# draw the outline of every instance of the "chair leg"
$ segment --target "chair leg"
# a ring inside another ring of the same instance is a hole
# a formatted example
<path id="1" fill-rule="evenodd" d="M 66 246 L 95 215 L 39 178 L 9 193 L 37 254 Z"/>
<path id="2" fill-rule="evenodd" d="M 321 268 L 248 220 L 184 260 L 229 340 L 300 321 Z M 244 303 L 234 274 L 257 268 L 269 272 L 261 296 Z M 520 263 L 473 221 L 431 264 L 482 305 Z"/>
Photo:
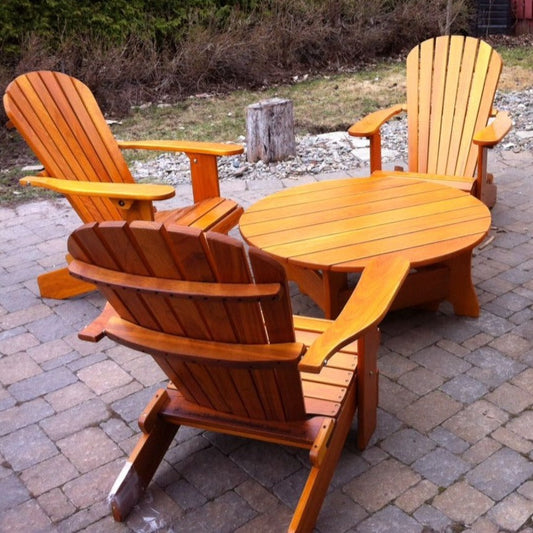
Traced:
<path id="1" fill-rule="evenodd" d="M 116 521 L 123 521 L 139 499 L 150 482 L 170 445 L 180 425 L 170 423 L 158 416 L 158 412 L 164 405 L 167 399 L 166 393 L 158 392 L 145 409 L 140 418 L 139 425 L 144 432 L 116 480 L 108 496 L 108 501 L 111 506 L 113 516 Z"/>
<path id="2" fill-rule="evenodd" d="M 338 462 L 351 427 L 351 422 L 355 414 L 356 406 L 356 388 L 352 386 L 345 398 L 343 406 L 335 423 L 335 427 L 325 455 L 320 465 L 312 467 L 298 503 L 290 525 L 288 531 L 296 533 L 309 533 L 313 530 Z"/>
<path id="3" fill-rule="evenodd" d="M 38 284 L 41 297 L 55 299 L 65 299 L 97 290 L 95 286 L 91 284 L 75 278 L 70 275 L 67 267 L 59 269 L 38 276 Z"/>

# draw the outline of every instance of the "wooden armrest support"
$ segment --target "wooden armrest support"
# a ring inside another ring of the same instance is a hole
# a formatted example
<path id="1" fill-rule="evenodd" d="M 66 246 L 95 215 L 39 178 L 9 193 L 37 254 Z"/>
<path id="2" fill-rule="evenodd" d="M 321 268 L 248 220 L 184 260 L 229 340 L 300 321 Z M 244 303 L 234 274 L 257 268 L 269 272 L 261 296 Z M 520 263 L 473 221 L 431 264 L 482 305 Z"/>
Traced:
<path id="1" fill-rule="evenodd" d="M 220 143 L 214 143 L 197 141 L 147 140 L 141 141 L 117 141 L 120 148 L 125 149 L 134 149 L 182 152 L 188 154 L 198 154 L 220 156 L 226 156 L 235 155 L 243 153 L 244 149 L 241 145 Z"/>
<path id="2" fill-rule="evenodd" d="M 371 328 L 378 325 L 387 313 L 410 269 L 409 261 L 400 256 L 378 258 L 369 263 L 363 272 L 355 290 L 340 314 L 327 330 L 311 345 L 299 364 L 300 371 L 313 372 L 319 372 L 325 362 L 332 354 L 364 334 Z"/>
<path id="3" fill-rule="evenodd" d="M 474 143 L 480 146 L 491 147 L 495 145 L 502 140 L 512 127 L 512 122 L 509 116 L 506 112 L 498 112 L 492 122 L 487 126 L 475 134 L 473 140 Z"/>
<path id="4" fill-rule="evenodd" d="M 96 196 L 102 196 L 110 198 L 119 198 L 133 200 L 145 200 L 150 201 L 167 199 L 175 196 L 175 191 L 172 186 L 160 184 L 113 183 L 107 182 L 83 182 L 71 180 L 59 179 L 51 177 L 33 176 L 27 176 L 18 180 L 24 186 L 29 185 L 46 188 L 67 195 Z"/>
<path id="5" fill-rule="evenodd" d="M 376 134 L 384 123 L 394 116 L 405 110 L 405 104 L 398 104 L 385 109 L 376 111 L 368 115 L 354 124 L 348 129 L 348 133 L 352 136 L 359 137 L 368 137 Z"/>

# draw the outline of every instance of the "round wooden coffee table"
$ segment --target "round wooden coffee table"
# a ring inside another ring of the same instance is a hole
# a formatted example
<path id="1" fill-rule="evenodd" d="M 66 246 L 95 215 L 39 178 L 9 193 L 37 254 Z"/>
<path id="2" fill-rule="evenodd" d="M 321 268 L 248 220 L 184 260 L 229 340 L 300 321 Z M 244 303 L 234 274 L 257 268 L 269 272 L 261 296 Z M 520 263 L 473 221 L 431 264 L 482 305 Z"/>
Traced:
<path id="1" fill-rule="evenodd" d="M 284 264 L 290 279 L 295 280 L 303 291 L 311 296 L 330 318 L 336 316 L 344 304 L 347 273 L 362 271 L 369 260 L 377 256 L 400 254 L 406 257 L 415 271 L 407 279 L 394 307 L 434 303 L 447 299 L 452 302 L 456 315 L 479 316 L 479 304 L 471 279 L 472 250 L 485 238 L 490 228 L 491 216 L 487 207 L 473 196 L 453 188 L 434 182 L 394 177 L 367 178 L 350 178 L 319 182 L 281 190 L 259 201 L 246 210 L 240 220 L 240 231 L 246 242 L 267 252 Z"/>

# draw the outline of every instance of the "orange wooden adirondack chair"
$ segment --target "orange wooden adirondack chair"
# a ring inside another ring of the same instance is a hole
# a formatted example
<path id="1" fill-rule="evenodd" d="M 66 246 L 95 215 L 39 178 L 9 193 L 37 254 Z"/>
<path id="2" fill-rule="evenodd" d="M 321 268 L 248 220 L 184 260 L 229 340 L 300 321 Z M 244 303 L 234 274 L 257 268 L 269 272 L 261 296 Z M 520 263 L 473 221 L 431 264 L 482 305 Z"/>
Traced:
<path id="1" fill-rule="evenodd" d="M 69 237 L 68 248 L 74 259 L 68 267 L 73 275 L 96 285 L 108 301 L 101 316 L 79 335 L 86 340 L 98 340 L 105 335 L 121 344 L 151 354 L 171 381 L 166 390 L 159 390 L 138 419 L 143 434 L 111 491 L 110 500 L 115 519 L 122 520 L 147 487 L 180 425 L 188 426 L 302 448 L 309 449 L 311 469 L 291 523 L 290 531 L 312 531 L 355 414 L 358 408 L 357 443 L 364 449 L 376 425 L 378 324 L 384 316 L 408 271 L 408 262 L 399 256 L 374 262 L 366 268 L 354 293 L 336 322 L 292 315 L 286 276 L 282 267 L 265 253 L 251 248 L 248 259 L 242 242 L 220 234 L 190 228 L 140 221 L 92 223 L 79 228 Z"/>
<path id="2" fill-rule="evenodd" d="M 492 107 L 502 67 L 501 56 L 486 43 L 472 37 L 454 36 L 442 36 L 424 41 L 410 52 L 407 58 L 407 104 L 400 104 L 372 113 L 349 128 L 350 135 L 370 138 L 370 167 L 373 174 L 391 175 L 397 172 L 382 171 L 380 127 L 388 120 L 402 111 L 406 111 L 408 116 L 408 172 L 402 172 L 402 176 L 439 180 L 473 194 L 491 207 L 496 201 L 496 188 L 491 175 L 487 173 L 487 149 L 493 147 L 507 134 L 511 127 L 511 120 L 505 112 L 496 113 Z M 488 125 L 490 117 L 495 115 L 494 120 Z"/>
<path id="3" fill-rule="evenodd" d="M 243 209 L 233 201 L 220 197 L 217 164 L 217 157 L 238 154 L 244 150 L 241 145 L 183 141 L 116 141 L 90 89 L 78 80 L 62 73 L 46 71 L 38 71 L 21 75 L 11 82 L 4 95 L 4 104 L 7 116 L 31 148 L 44 167 L 44 176 L 23 177 L 21 183 L 52 189 L 65 195 L 83 222 L 110 220 L 154 220 L 177 223 L 225 233 L 236 225 Z M 191 163 L 191 176 L 194 205 L 169 211 L 154 212 L 151 202 L 172 197 L 176 193 L 172 187 L 165 185 L 135 184 L 120 149 L 164 150 L 186 153 Z M 95 288 L 69 277 L 67 267 L 42 275 L 38 279 L 41 295 L 50 298 L 65 298 L 93 290 Z"/>

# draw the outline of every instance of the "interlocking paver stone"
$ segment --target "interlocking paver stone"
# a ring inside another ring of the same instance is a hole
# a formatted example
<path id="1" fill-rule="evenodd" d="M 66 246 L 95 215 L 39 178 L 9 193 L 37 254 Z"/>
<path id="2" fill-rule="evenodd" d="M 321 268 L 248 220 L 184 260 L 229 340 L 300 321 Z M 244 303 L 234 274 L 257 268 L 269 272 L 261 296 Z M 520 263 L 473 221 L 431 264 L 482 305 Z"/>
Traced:
<path id="1" fill-rule="evenodd" d="M 463 474 L 469 470 L 469 464 L 447 450 L 442 448 L 437 448 L 415 462 L 411 467 L 425 478 L 440 486 L 445 487 L 449 486 Z"/>
<path id="2" fill-rule="evenodd" d="M 85 429 L 58 441 L 57 444 L 60 449 L 78 470 L 83 473 L 93 470 L 102 465 L 122 455 L 122 453 L 113 441 L 109 439 L 101 429 L 93 427 Z"/>
<path id="3" fill-rule="evenodd" d="M 411 513 L 417 509 L 427 501 L 435 496 L 438 492 L 438 487 L 428 480 L 424 479 L 414 486 L 406 491 L 395 500 L 395 504 L 401 509 L 407 513 Z"/>
<path id="4" fill-rule="evenodd" d="M 513 493 L 506 498 L 489 511 L 489 515 L 502 529 L 510 531 L 518 531 L 533 514 L 533 501 L 522 497 L 520 495 Z"/>
<path id="5" fill-rule="evenodd" d="M 357 529 L 358 533 L 370 533 L 392 531 L 399 533 L 420 533 L 424 527 L 407 514 L 394 506 L 389 506 L 384 509 L 380 510 L 358 525 Z"/>
<path id="6" fill-rule="evenodd" d="M 427 432 L 449 418 L 461 409 L 461 404 L 442 392 L 438 391 L 434 391 L 408 405 L 401 413 L 398 413 L 398 417 L 422 433 Z"/>
<path id="7" fill-rule="evenodd" d="M 440 389 L 456 400 L 462 403 L 471 403 L 485 395 L 489 390 L 487 386 L 474 378 L 463 374 L 461 374 L 446 382 Z"/>
<path id="8" fill-rule="evenodd" d="M 443 427 L 447 429 L 459 437 L 471 443 L 475 443 L 489 433 L 508 420 L 509 415 L 492 404 L 484 400 L 480 400 L 467 407 L 444 422 Z"/>
<path id="9" fill-rule="evenodd" d="M 150 357 L 105 339 L 95 344 L 78 339 L 78 330 L 96 316 L 105 301 L 97 292 L 64 301 L 40 299 L 35 276 L 64 263 L 67 234 L 80 223 L 65 200 L 31 202 L 15 207 L 0 206 L 0 480 L 0 531 L 136 533 L 149 530 L 255 533 L 285 531 L 309 469 L 308 451 L 286 449 L 184 427 L 180 429 L 144 496 L 124 524 L 112 521 L 106 496 L 114 480 L 139 438 L 138 415 L 162 383 L 162 375 Z M 381 325 L 380 390 L 377 428 L 366 451 L 355 448 L 357 425 L 355 421 L 316 526 L 317 533 L 397 531 L 416 532 L 467 530 L 473 533 L 499 533 L 504 530 L 531 533 L 533 440 L 533 243 L 530 232 L 533 217 L 533 183 L 530 176 L 531 154 L 494 150 L 491 155 L 498 187 L 498 201 L 491 211 L 494 241 L 475 251 L 472 271 L 481 307 L 480 318 L 457 317 L 447 301 L 435 312 L 417 308 L 390 313 Z M 245 206 L 275 190 L 333 176 L 306 176 L 290 179 L 222 180 L 222 188 Z M 318 307 L 291 282 L 290 291 L 295 313 L 322 316 Z M 189 194 L 189 184 L 180 184 L 177 191 Z M 364 175 L 368 169 L 359 168 L 352 175 Z"/>
<path id="10" fill-rule="evenodd" d="M 420 476 L 398 461 L 394 459 L 389 459 L 381 462 L 361 475 L 345 486 L 345 491 L 355 502 L 361 504 L 368 512 L 374 512 L 385 506 L 405 491 L 414 485 L 420 480 Z"/>
<path id="11" fill-rule="evenodd" d="M 507 448 L 502 448 L 466 474 L 466 478 L 469 483 L 496 501 L 500 500 L 527 480 L 533 475 L 533 461 L 532 463 L 516 452 Z"/>
<path id="12" fill-rule="evenodd" d="M 63 367 L 59 367 L 48 372 L 39 374 L 16 383 L 8 387 L 9 392 L 19 401 L 25 401 L 33 399 L 48 393 L 62 388 L 75 382 L 77 377 L 68 369 Z"/>
<path id="13" fill-rule="evenodd" d="M 78 372 L 78 377 L 99 396 L 117 387 L 123 386 L 132 380 L 131 376 L 118 365 L 112 361 L 105 360 L 84 368 Z"/>
<path id="14" fill-rule="evenodd" d="M 0 450 L 4 457 L 15 471 L 19 472 L 57 454 L 58 451 L 55 445 L 38 426 L 34 424 L 11 433 L 4 437 L 0 438 Z"/>
<path id="15" fill-rule="evenodd" d="M 432 440 L 412 429 L 404 429 L 397 432 L 386 439 L 380 445 L 383 450 L 395 457 L 405 464 L 411 464 L 419 458 L 425 455 L 436 446 Z"/>
<path id="16" fill-rule="evenodd" d="M 468 361 L 476 365 L 467 372 L 470 376 L 484 383 L 490 387 L 496 387 L 500 385 L 525 369 L 526 366 L 513 359 L 505 357 L 491 348 L 486 347 L 477 350 L 467 357 Z"/>
<path id="17" fill-rule="evenodd" d="M 469 485 L 463 481 L 460 481 L 445 490 L 443 493 L 436 496 L 433 502 L 434 506 L 454 521 L 467 525 L 472 523 L 492 507 L 493 501 L 487 496 Z"/>

